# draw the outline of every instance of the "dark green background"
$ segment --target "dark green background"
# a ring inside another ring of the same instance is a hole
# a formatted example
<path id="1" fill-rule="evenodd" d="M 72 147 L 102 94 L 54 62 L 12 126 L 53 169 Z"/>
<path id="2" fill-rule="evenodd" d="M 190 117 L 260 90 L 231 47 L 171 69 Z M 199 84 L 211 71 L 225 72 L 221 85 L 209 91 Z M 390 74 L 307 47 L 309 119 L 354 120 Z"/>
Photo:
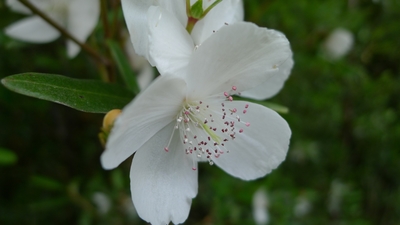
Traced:
<path id="1" fill-rule="evenodd" d="M 354 224 L 361 225 L 378 224 L 387 225 L 400 223 L 400 140 L 399 105 L 400 87 L 399 83 L 400 37 L 400 0 L 382 0 L 375 3 L 369 0 L 295 0 L 277 1 L 246 0 L 246 19 L 262 26 L 282 31 L 289 38 L 294 54 L 295 66 L 283 90 L 270 101 L 290 107 L 290 113 L 282 116 L 289 122 L 293 133 L 288 157 L 279 168 L 265 178 L 250 182 L 245 182 L 231 177 L 216 167 L 205 164 L 200 166 L 199 193 L 193 202 L 191 212 L 186 224 L 253 224 L 251 204 L 253 193 L 262 186 L 268 191 L 271 224 Z M 129 199 L 129 160 L 115 170 L 103 171 L 98 160 L 102 150 L 97 137 L 101 125 L 102 115 L 79 112 L 63 106 L 19 95 L 0 86 L 0 147 L 13 151 L 19 159 L 12 165 L 0 164 L 0 224 L 145 224 L 138 218 L 129 219 L 123 209 L 123 202 Z M 38 45 L 19 42 L 6 37 L 2 28 L 23 17 L 9 11 L 1 0 L 0 8 L 0 78 L 23 72 L 42 72 L 60 74 L 76 78 L 99 79 L 96 63 L 84 53 L 72 60 L 66 58 L 64 40 L 60 39 L 48 44 Z M 322 45 L 329 32 L 338 27 L 348 28 L 354 35 L 355 45 L 347 56 L 337 61 L 327 61 L 322 52 Z M 91 200 L 93 193 L 101 191 L 110 197 L 112 202 L 111 211 L 105 215 L 99 215 Z M 339 183 L 344 187 L 339 198 L 339 208 L 334 213 L 328 210 L 329 199 L 332 192 L 332 183 Z M 309 213 L 301 217 L 294 215 L 294 208 L 299 198 L 307 199 L 312 207 Z M 104 45 L 103 28 L 100 24 L 88 42 L 92 46 L 101 50 Z"/>

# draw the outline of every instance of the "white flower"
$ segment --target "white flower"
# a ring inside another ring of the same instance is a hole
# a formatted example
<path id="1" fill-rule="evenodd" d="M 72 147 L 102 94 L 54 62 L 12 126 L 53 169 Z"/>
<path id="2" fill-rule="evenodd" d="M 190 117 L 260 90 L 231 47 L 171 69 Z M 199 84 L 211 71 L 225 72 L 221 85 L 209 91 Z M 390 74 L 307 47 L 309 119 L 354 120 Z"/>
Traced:
<path id="1" fill-rule="evenodd" d="M 340 58 L 344 56 L 351 50 L 352 46 L 353 46 L 354 38 L 352 33 L 346 29 L 342 28 L 338 28 L 334 30 L 333 30 L 326 40 L 324 44 L 324 49 L 328 57 L 335 60 Z"/>
<path id="2" fill-rule="evenodd" d="M 328 210 L 331 215 L 336 216 L 340 214 L 341 210 L 342 203 L 344 195 L 348 192 L 349 187 L 345 184 L 339 180 L 336 179 L 331 182 L 328 203 Z"/>
<path id="3" fill-rule="evenodd" d="M 309 199 L 305 196 L 298 196 L 296 200 L 296 203 L 294 207 L 294 215 L 299 218 L 306 216 L 311 211 L 312 207 L 312 205 Z"/>
<path id="4" fill-rule="evenodd" d="M 270 219 L 268 211 L 269 202 L 267 194 L 264 188 L 260 188 L 254 193 L 252 202 L 253 204 L 253 217 L 257 225 L 265 225 L 269 223 Z"/>
<path id="5" fill-rule="evenodd" d="M 98 212 L 100 215 L 104 215 L 108 213 L 110 211 L 111 207 L 111 201 L 110 199 L 105 193 L 101 192 L 94 192 L 92 196 L 92 200 L 93 202 L 97 208 Z"/>
<path id="6" fill-rule="evenodd" d="M 250 23 L 240 22 L 221 28 L 219 32 L 209 38 L 193 53 L 184 76 L 166 75 L 159 77 L 133 101 L 123 109 L 110 134 L 105 151 L 101 157 L 102 166 L 106 169 L 113 169 L 135 152 L 130 174 L 132 199 L 139 216 L 153 225 L 184 222 L 188 216 L 192 199 L 197 195 L 197 162 L 206 162 L 215 164 L 233 176 L 246 180 L 256 179 L 265 176 L 278 166 L 286 157 L 291 131 L 285 120 L 275 112 L 261 105 L 240 101 L 232 101 L 231 95 L 253 87 L 261 82 L 266 81 L 291 54 L 289 43 L 281 33 L 256 26 Z"/>
<path id="7" fill-rule="evenodd" d="M 185 74 L 185 69 L 190 61 L 190 57 L 197 48 L 201 48 L 202 44 L 222 27 L 234 24 L 243 20 L 244 15 L 243 8 L 243 2 L 240 0 L 224 0 L 217 5 L 202 19 L 196 23 L 190 35 L 186 29 L 188 21 L 188 17 L 186 13 L 186 4 L 184 0 L 166 0 L 162 1 L 152 0 L 122 0 L 122 6 L 127 25 L 136 53 L 147 58 L 151 64 L 159 70 L 162 75 L 167 74 Z M 291 56 L 279 65 L 280 69 L 275 71 L 275 75 L 270 77 L 268 81 L 242 93 L 242 96 L 260 100 L 272 97 L 281 89 L 285 81 L 288 77 L 294 64 Z M 205 10 L 214 1 L 203 1 Z M 191 5 L 196 1 L 192 0 Z"/>
<path id="8" fill-rule="evenodd" d="M 96 26 L 100 14 L 99 1 L 97 0 L 30 0 L 31 3 L 68 31 L 81 42 L 85 41 Z M 60 32 L 54 28 L 37 15 L 33 15 L 14 23 L 5 28 L 5 33 L 11 37 L 23 41 L 35 43 L 45 43 L 53 41 L 60 36 Z M 17 0 L 7 0 L 7 5 L 16 12 L 27 14 L 32 14 L 30 10 L 23 5 Z M 67 40 L 67 53 L 70 58 L 74 57 L 80 52 L 80 47 L 70 40 Z"/>

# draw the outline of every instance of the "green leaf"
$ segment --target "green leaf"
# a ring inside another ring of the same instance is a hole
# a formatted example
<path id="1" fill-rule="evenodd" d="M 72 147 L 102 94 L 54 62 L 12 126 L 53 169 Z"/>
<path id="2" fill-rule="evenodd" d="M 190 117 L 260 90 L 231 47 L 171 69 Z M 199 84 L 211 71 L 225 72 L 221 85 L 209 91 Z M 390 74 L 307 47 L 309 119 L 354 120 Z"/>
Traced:
<path id="1" fill-rule="evenodd" d="M 65 186 L 59 182 L 51 178 L 43 176 L 37 175 L 36 176 L 32 176 L 30 180 L 31 184 L 32 184 L 38 187 L 49 190 L 64 190 Z"/>
<path id="2" fill-rule="evenodd" d="M 31 203 L 27 204 L 30 210 L 35 211 L 46 211 L 53 210 L 57 208 L 59 208 L 64 205 L 70 203 L 69 199 L 67 197 L 63 196 L 61 197 L 55 197 L 48 199 L 42 200 L 44 199 L 34 201 Z"/>
<path id="3" fill-rule="evenodd" d="M 0 165 L 12 165 L 16 163 L 17 161 L 17 155 L 12 151 L 7 149 L 1 148 L 0 149 Z"/>
<path id="4" fill-rule="evenodd" d="M 109 40 L 107 43 L 110 49 L 112 57 L 117 64 L 117 67 L 120 72 L 125 83 L 128 87 L 128 88 L 134 92 L 134 94 L 138 94 L 140 91 L 140 89 L 137 82 L 137 78 L 130 65 L 126 57 L 120 47 L 116 42 Z"/>
<path id="5" fill-rule="evenodd" d="M 234 100 L 237 100 L 246 101 L 262 105 L 267 107 L 279 113 L 283 114 L 287 114 L 289 112 L 289 108 L 285 106 L 283 106 L 278 104 L 265 101 L 262 101 L 245 98 L 236 96 L 234 96 Z"/>
<path id="6" fill-rule="evenodd" d="M 125 186 L 125 177 L 121 170 L 119 168 L 117 169 L 112 171 L 111 175 L 111 179 L 113 186 L 114 190 L 123 190 Z"/>
<path id="7" fill-rule="evenodd" d="M 119 86 L 105 83 L 99 81 L 75 79 L 53 74 L 27 73 L 12 75 L 1 80 L 2 84 L 9 89 L 15 92 L 25 95 L 33 97 L 58 103 L 84 112 L 99 113 L 106 113 L 113 109 L 121 109 L 134 98 L 133 94 L 129 91 Z"/>
<path id="8" fill-rule="evenodd" d="M 203 2 L 202 0 L 198 0 L 197 2 L 192 5 L 190 10 L 191 12 L 191 16 L 196 19 L 200 19 L 203 15 L 204 11 L 203 10 Z"/>

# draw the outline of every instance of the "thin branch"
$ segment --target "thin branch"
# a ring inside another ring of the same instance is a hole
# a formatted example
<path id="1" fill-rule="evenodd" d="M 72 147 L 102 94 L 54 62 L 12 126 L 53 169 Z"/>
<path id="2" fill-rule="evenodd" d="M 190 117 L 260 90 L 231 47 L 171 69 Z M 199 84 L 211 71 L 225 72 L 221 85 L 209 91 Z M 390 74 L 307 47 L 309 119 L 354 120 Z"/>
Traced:
<path id="1" fill-rule="evenodd" d="M 31 11 L 39 16 L 48 23 L 56 29 L 64 36 L 68 38 L 78 45 L 84 50 L 97 60 L 106 65 L 110 65 L 110 61 L 101 55 L 89 46 L 87 44 L 83 43 L 78 40 L 71 34 L 52 19 L 32 4 L 27 0 L 19 0 L 22 4 L 31 10 Z"/>
<path id="2" fill-rule="evenodd" d="M 120 30 L 122 30 L 121 29 L 118 16 L 119 15 L 119 11 L 121 8 L 120 4 L 121 4 L 119 0 L 115 0 L 111 2 L 112 12 L 113 12 L 112 25 L 112 31 L 111 33 L 113 38 L 117 37 L 119 40 L 119 38 L 121 34 L 115 32 Z"/>
<path id="3" fill-rule="evenodd" d="M 111 37 L 107 15 L 107 4 L 106 0 L 101 0 L 101 18 L 103 25 L 106 39 Z"/>

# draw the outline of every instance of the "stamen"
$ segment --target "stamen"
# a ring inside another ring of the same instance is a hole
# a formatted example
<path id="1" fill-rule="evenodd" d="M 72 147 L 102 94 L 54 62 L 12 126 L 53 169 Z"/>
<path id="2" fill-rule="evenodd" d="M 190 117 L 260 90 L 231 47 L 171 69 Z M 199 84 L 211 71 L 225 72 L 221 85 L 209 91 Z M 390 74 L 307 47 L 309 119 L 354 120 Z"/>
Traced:
<path id="1" fill-rule="evenodd" d="M 229 153 L 228 147 L 225 143 L 229 141 L 233 141 L 241 136 L 245 129 L 250 126 L 250 123 L 241 120 L 241 116 L 248 111 L 249 104 L 244 104 L 240 107 L 236 108 L 229 108 L 229 103 L 222 102 L 218 103 L 215 101 L 233 101 L 232 95 L 237 94 L 238 87 L 232 85 L 230 90 L 208 98 L 201 101 L 190 102 L 184 103 L 180 112 L 177 116 L 175 130 L 179 129 L 181 142 L 185 146 L 184 149 L 185 154 L 191 154 L 193 158 L 193 170 L 197 170 L 197 162 L 201 159 L 206 159 L 210 165 L 215 164 L 213 160 Z M 168 153 L 169 147 L 172 137 L 172 135 L 169 142 L 164 149 Z M 239 115 L 239 112 L 243 114 Z"/>

